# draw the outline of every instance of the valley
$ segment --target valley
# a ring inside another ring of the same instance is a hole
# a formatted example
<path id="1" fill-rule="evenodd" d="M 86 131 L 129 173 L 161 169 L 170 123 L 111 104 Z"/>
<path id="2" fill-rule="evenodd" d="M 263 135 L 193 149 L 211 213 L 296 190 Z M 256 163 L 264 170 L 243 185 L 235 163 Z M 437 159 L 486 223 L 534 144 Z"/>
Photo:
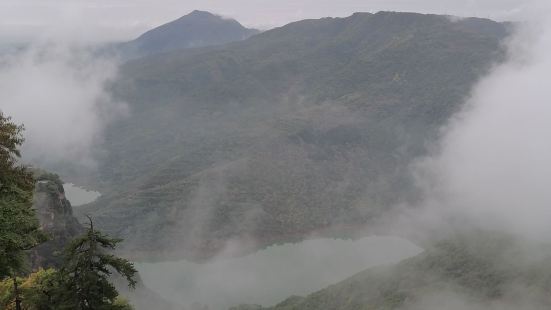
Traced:
<path id="1" fill-rule="evenodd" d="M 387 0 L 388 10 L 376 11 L 376 1 L 321 3 L 315 8 L 305 6 L 307 1 L 263 3 L 207 1 L 201 9 L 192 1 L 89 3 L 76 2 L 60 11 L 59 0 L 50 0 L 38 12 L 48 18 L 30 17 L 1 23 L 8 30 L 26 26 L 21 38 L 0 27 L 0 164 L 0 310 L 483 310 L 549 310 L 551 283 L 551 193 L 545 186 L 551 171 L 549 88 L 546 83 L 551 64 L 551 5 L 543 0 L 494 2 L 487 0 L 465 3 Z M 0 4 L 0 18 L 5 7 L 17 16 L 19 3 Z M 207 8 L 226 8 L 220 15 Z M 100 11 L 101 22 L 89 18 Z M 247 16 L 243 23 L 230 16 Z M 288 13 L 285 24 L 275 22 Z M 313 13 L 326 8 L 332 14 Z"/>

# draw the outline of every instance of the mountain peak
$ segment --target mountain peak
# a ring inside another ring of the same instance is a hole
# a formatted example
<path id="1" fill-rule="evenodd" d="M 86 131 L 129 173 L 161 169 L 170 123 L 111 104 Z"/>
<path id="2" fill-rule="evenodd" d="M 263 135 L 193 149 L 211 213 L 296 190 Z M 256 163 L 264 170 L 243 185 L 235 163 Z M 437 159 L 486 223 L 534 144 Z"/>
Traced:
<path id="1" fill-rule="evenodd" d="M 190 13 L 177 19 L 146 32 L 133 41 L 126 43 L 124 47 L 132 57 L 136 57 L 174 50 L 217 45 L 243 40 L 257 33 L 257 30 L 246 28 L 234 19 L 230 19 L 205 11 L 195 10 Z"/>
<path id="2" fill-rule="evenodd" d="M 186 15 L 183 17 L 189 16 L 206 17 L 204 16 L 213 17 L 219 17 L 219 16 L 209 12 L 207 11 L 195 10 L 193 11 L 187 15 Z"/>
<path id="3" fill-rule="evenodd" d="M 194 10 L 188 14 L 181 17 L 173 21 L 166 24 L 165 25 L 184 23 L 187 23 L 187 25 L 202 24 L 210 25 L 211 24 L 224 24 L 229 25 L 230 23 L 244 28 L 240 23 L 233 19 L 223 17 L 220 15 L 206 11 Z"/>

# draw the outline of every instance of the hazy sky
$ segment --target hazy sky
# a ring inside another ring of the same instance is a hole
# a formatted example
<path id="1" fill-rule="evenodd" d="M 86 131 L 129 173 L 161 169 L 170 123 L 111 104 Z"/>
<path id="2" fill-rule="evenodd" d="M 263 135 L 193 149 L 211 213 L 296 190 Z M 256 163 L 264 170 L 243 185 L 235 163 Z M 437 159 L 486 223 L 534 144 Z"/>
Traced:
<path id="1" fill-rule="evenodd" d="M 130 39 L 148 29 L 186 14 L 195 9 L 206 10 L 236 19 L 248 26 L 265 29 L 302 19 L 332 16 L 336 17 L 347 16 L 357 11 L 372 12 L 383 10 L 429 12 L 466 16 L 490 17 L 496 19 L 509 19 L 538 0 L 0 0 L 0 42 L 41 38 L 54 36 L 88 41 L 92 40 L 113 40 Z"/>

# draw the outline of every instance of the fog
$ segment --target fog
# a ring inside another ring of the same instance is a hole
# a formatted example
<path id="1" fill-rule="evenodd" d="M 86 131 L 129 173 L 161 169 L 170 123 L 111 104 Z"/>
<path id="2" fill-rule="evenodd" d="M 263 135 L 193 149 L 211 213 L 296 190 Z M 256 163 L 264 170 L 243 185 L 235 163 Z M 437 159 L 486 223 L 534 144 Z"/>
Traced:
<path id="1" fill-rule="evenodd" d="M 420 253 L 421 249 L 405 240 L 391 237 L 368 237 L 356 241 L 327 239 L 309 240 L 295 244 L 275 245 L 250 255 L 236 258 L 226 257 L 222 253 L 217 259 L 201 264 L 184 261 L 157 263 L 138 263 L 137 268 L 146 285 L 171 302 L 185 306 L 195 303 L 206 305 L 212 310 L 221 310 L 244 303 L 260 304 L 266 306 L 274 305 L 292 295 L 306 295 L 342 280 L 360 271 L 370 267 L 391 264 Z M 227 247 L 238 246 L 234 244 Z"/>
<path id="2" fill-rule="evenodd" d="M 424 242 L 460 233 L 479 230 L 505 232 L 532 246 L 512 249 L 523 255 L 506 258 L 496 256 L 492 264 L 504 270 L 530 268 L 548 245 L 548 238 L 551 228 L 551 192 L 547 187 L 551 173 L 551 141 L 548 136 L 551 131 L 551 89 L 548 84 L 551 67 L 551 24 L 549 20 L 551 5 L 545 1 L 534 1 L 516 13 L 525 21 L 517 25 L 515 34 L 505 43 L 509 54 L 505 62 L 496 66 L 478 83 L 461 111 L 455 115 L 441 131 L 441 140 L 430 143 L 431 155 L 416 161 L 411 170 L 424 197 L 419 204 L 403 206 L 389 218 L 394 224 L 394 232 Z M 440 309 L 444 303 L 447 309 L 544 309 L 549 301 L 540 287 L 527 287 L 525 283 L 518 283 L 513 280 L 498 298 L 483 301 L 467 294 L 460 288 L 454 286 L 422 292 L 406 309 Z"/>
<path id="3" fill-rule="evenodd" d="M 407 11 L 465 16 L 473 16 L 503 20 L 516 19 L 525 8 L 535 6 L 538 0 L 471 0 L 467 1 L 447 0 L 344 0 L 337 2 L 330 0 L 307 0 L 295 1 L 291 0 L 269 1 L 247 0 L 188 0 L 184 1 L 162 0 L 157 1 L 143 0 L 119 0 L 113 1 L 93 0 L 89 1 L 81 0 L 5 0 L 0 3 L 0 39 L 12 41 L 28 40 L 48 34 L 65 38 L 69 37 L 87 41 L 128 40 L 151 28 L 186 14 L 195 9 L 206 10 L 239 20 L 247 26 L 265 29 L 281 26 L 290 22 L 310 18 L 320 18 L 328 16 L 339 17 L 348 16 L 355 12 L 376 12 L 382 10 Z"/>
<path id="4" fill-rule="evenodd" d="M 551 231 L 551 191 L 546 189 L 547 180 L 551 174 L 551 141 L 548 136 L 551 131 L 551 89 L 548 85 L 548 73 L 551 68 L 551 25 L 545 18 L 549 8 L 541 3 L 540 11 L 527 22 L 520 25 L 515 35 L 506 43 L 509 51 L 508 61 L 495 67 L 492 72 L 478 83 L 463 110 L 451 119 L 448 125 L 442 129 L 442 139 L 434 147 L 433 155 L 418 161 L 413 169 L 426 198 L 423 204 L 426 213 L 433 219 L 439 216 L 446 218 L 461 216 L 471 223 L 490 229 L 502 229 L 527 237 L 543 237 Z"/>
<path id="5" fill-rule="evenodd" d="M 433 292 L 427 293 L 406 309 L 411 310 L 423 310 L 442 309 L 442 305 L 446 305 L 446 310 L 481 310 L 485 309 L 506 310 L 513 310 L 520 309 L 527 310 L 546 309 L 546 305 L 542 297 L 532 292 L 527 292 L 520 288 L 510 290 L 515 292 L 515 296 L 509 296 L 495 302 L 483 303 L 478 301 L 470 296 L 461 293 L 456 290 L 443 288 Z"/>
<path id="6" fill-rule="evenodd" d="M 507 44 L 509 54 L 506 62 L 497 66 L 477 84 L 464 108 L 441 131 L 441 139 L 430 145 L 433 151 L 430 156 L 418 160 L 411 168 L 425 197 L 417 206 L 406 205 L 384 222 L 394 224 L 391 232 L 414 239 L 418 236 L 433 238 L 435 231 L 440 232 L 458 223 L 470 227 L 505 231 L 534 240 L 544 239 L 551 231 L 551 192 L 547 187 L 551 173 L 551 88 L 548 84 L 551 67 L 551 23 L 547 17 L 551 6 L 544 1 L 480 2 L 488 5 L 474 5 L 470 0 L 474 11 L 452 8 L 448 10 L 433 2 L 417 7 L 409 3 L 389 5 L 391 9 L 430 11 L 430 5 L 440 7 L 437 12 L 479 15 L 490 14 L 525 21 Z M 109 83 L 117 77 L 117 60 L 97 56 L 85 45 L 63 42 L 51 43 L 47 40 L 33 44 L 24 51 L 5 53 L 0 60 L 0 109 L 16 121 L 25 125 L 27 139 L 23 147 L 24 161 L 48 166 L 69 161 L 90 168 L 95 167 L 105 127 L 128 113 L 126 104 L 113 100 L 108 91 Z M 274 303 L 292 294 L 306 294 L 342 279 L 372 265 L 388 261 L 388 256 L 375 258 L 373 264 L 361 253 L 350 254 L 331 244 L 309 242 L 298 262 L 292 255 L 277 256 L 277 248 L 270 249 L 270 264 L 254 259 L 267 253 L 261 252 L 239 261 L 225 259 L 216 265 L 198 265 L 190 262 L 164 263 L 156 265 L 138 265 L 146 283 L 168 298 L 183 304 L 194 301 L 189 294 L 203 302 L 210 299 L 208 294 L 228 294 L 228 299 L 216 302 L 226 307 L 228 300 L 234 302 L 235 294 L 250 295 L 243 302 Z M 480 305 L 454 289 L 427 293 L 409 309 L 436 309 L 445 303 L 449 309 L 481 309 L 489 305 Z M 502 299 L 489 306 L 496 309 L 512 308 L 535 309 L 540 307 L 519 287 L 515 296 L 526 297 L 514 300 Z M 208 192 L 199 192 L 195 204 L 209 204 L 217 187 L 208 184 Z M 294 19 L 313 16 L 297 9 L 296 17 L 290 18 L 288 13 L 267 22 L 273 25 Z M 341 255 L 332 262 L 307 261 L 311 256 L 326 257 L 334 251 Z M 297 267 L 306 262 L 316 269 L 307 275 L 296 273 Z M 194 282 L 189 290 L 182 277 L 190 277 Z M 315 271 L 331 265 L 331 275 Z M 299 283 L 313 275 L 323 278 L 313 278 L 313 283 Z M 228 8 L 221 14 L 232 15 L 233 11 Z M 275 276 L 282 277 L 274 283 L 268 281 Z M 125 37 L 135 33 L 125 28 Z M 76 36 L 69 30 L 64 38 Z M 270 294 L 263 296 L 261 290 L 270 290 Z M 222 279 L 232 280 L 220 285 Z M 260 23 L 248 21 L 248 25 Z"/>
<path id="7" fill-rule="evenodd" d="M 94 147 L 101 141 L 104 127 L 114 120 L 125 115 L 127 107 L 122 103 L 113 101 L 107 90 L 108 85 L 117 75 L 117 64 L 115 60 L 99 57 L 88 47 L 65 42 L 56 42 L 47 40 L 39 42 L 17 51 L 6 53 L 0 56 L 0 92 L 2 96 L 0 108 L 5 114 L 13 117 L 14 121 L 25 126 L 25 142 L 22 149 L 25 161 L 38 165 L 60 164 L 66 162 L 92 168 L 95 164 L 95 157 L 102 151 Z"/>

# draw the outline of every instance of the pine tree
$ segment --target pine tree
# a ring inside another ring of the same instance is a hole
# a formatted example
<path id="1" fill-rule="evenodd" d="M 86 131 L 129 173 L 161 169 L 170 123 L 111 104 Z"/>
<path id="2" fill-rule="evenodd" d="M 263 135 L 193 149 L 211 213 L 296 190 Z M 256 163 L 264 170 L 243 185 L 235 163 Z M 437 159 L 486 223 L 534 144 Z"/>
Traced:
<path id="1" fill-rule="evenodd" d="M 114 250 L 116 246 L 121 240 L 111 238 L 94 229 L 92 220 L 90 220 L 90 226 L 82 237 L 76 239 L 66 248 L 64 265 L 59 272 L 59 286 L 56 290 L 54 302 L 59 310 L 66 309 L 77 310 L 102 310 L 129 309 L 117 301 L 118 293 L 115 287 L 108 279 L 114 270 L 128 281 L 130 287 L 134 287 L 136 283 L 134 277 L 137 272 L 132 263 L 109 253 L 110 250 Z"/>

